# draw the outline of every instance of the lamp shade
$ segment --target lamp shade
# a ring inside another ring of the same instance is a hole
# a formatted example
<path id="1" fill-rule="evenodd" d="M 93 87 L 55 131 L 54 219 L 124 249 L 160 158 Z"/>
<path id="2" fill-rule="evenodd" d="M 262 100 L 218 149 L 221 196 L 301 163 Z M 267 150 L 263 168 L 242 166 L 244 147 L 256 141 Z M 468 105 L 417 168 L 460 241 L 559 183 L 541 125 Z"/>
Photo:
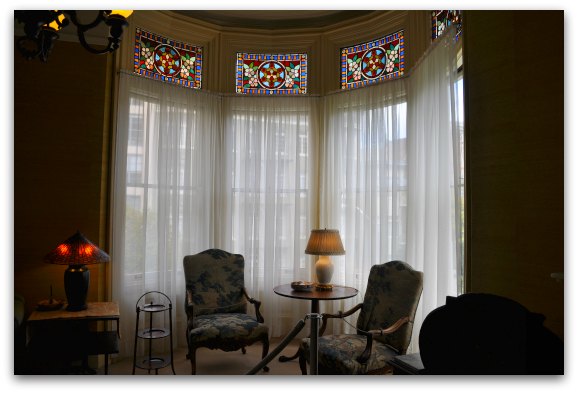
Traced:
<path id="1" fill-rule="evenodd" d="M 344 255 L 345 251 L 338 230 L 328 229 L 313 229 L 311 233 L 305 252 L 306 254 L 315 255 Z"/>
<path id="2" fill-rule="evenodd" d="M 45 256 L 44 261 L 51 264 L 70 265 L 83 265 L 109 262 L 110 258 L 109 255 L 100 249 L 90 241 L 78 230 L 76 233 L 57 246 L 54 250 L 50 252 Z"/>
<path id="3" fill-rule="evenodd" d="M 65 19 L 65 15 L 61 13 L 58 15 L 56 19 L 49 23 L 44 25 L 44 27 L 47 27 L 55 31 L 57 31 L 61 30 L 62 26 Z"/>
<path id="4" fill-rule="evenodd" d="M 112 16 L 119 16 L 125 18 L 123 19 L 127 19 L 133 12 L 133 10 L 112 10 L 109 15 Z"/>
<path id="5" fill-rule="evenodd" d="M 69 265 L 64 274 L 64 286 L 68 304 L 67 311 L 80 311 L 87 308 L 86 302 L 90 278 L 90 270 L 84 265 L 106 262 L 110 262 L 110 257 L 91 242 L 81 233 L 78 230 L 75 234 L 60 244 L 52 251 L 46 255 L 44 259 L 47 263 L 63 265 Z"/>

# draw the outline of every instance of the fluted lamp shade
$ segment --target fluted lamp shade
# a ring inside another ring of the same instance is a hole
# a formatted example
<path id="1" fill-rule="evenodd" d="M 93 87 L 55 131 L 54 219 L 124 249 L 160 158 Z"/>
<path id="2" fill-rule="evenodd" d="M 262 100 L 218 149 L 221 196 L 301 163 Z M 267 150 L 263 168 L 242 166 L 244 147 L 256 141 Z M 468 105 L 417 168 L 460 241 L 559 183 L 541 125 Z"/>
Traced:
<path id="1" fill-rule="evenodd" d="M 315 265 L 317 279 L 316 288 L 319 290 L 332 290 L 331 278 L 333 274 L 334 266 L 329 256 L 336 255 L 344 255 L 345 251 L 338 230 L 328 229 L 314 229 L 311 233 L 305 252 L 307 254 L 320 256 Z"/>
<path id="2" fill-rule="evenodd" d="M 60 244 L 52 251 L 45 256 L 44 261 L 52 264 L 69 265 L 64 274 L 64 286 L 68 305 L 66 310 L 73 311 L 79 311 L 87 308 L 86 301 L 90 279 L 90 271 L 85 265 L 109 262 L 110 258 L 108 254 L 103 251 L 90 241 L 81 233 L 78 230 L 75 234 Z"/>

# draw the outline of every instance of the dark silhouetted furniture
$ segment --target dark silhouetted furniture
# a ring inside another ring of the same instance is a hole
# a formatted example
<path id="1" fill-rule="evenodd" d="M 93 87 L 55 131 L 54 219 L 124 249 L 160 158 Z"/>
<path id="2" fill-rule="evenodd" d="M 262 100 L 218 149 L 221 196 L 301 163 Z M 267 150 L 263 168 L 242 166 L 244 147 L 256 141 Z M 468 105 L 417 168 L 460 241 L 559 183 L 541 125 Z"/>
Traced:
<path id="1" fill-rule="evenodd" d="M 554 334 L 543 326 L 544 316 L 527 310 L 524 306 L 510 299 L 492 294 L 471 293 L 453 297 L 447 297 L 446 304 L 432 311 L 425 319 L 420 330 L 419 339 L 420 354 L 426 374 L 463 375 L 478 375 L 563 374 L 564 370 L 564 353 L 563 342 Z"/>
<path id="2" fill-rule="evenodd" d="M 191 362 L 192 374 L 196 374 L 196 350 L 201 347 L 226 351 L 235 351 L 241 349 L 245 354 L 245 347 L 257 342 L 261 342 L 263 346 L 262 355 L 263 359 L 267 355 L 269 348 L 268 329 L 260 312 L 260 306 L 261 302 L 248 296 L 244 283 L 244 259 L 242 255 L 229 253 L 218 249 L 210 249 L 197 254 L 184 257 L 184 269 L 186 284 L 186 302 L 185 306 L 188 319 L 187 327 L 188 357 Z M 247 302 L 254 305 L 255 317 L 247 313 Z M 268 367 L 264 367 L 264 371 L 268 371 Z"/>
<path id="3" fill-rule="evenodd" d="M 411 338 L 414 318 L 423 287 L 423 273 L 415 270 L 404 261 L 393 261 L 371 267 L 363 303 L 357 305 L 348 311 L 335 314 L 322 314 L 322 324 L 318 341 L 318 374 L 378 374 L 388 372 L 392 368 L 388 363 L 394 356 L 405 354 Z M 357 322 L 357 334 L 345 334 L 322 336 L 329 318 L 343 318 L 351 315 L 360 310 Z M 299 358 L 302 374 L 306 375 L 306 367 L 310 354 L 310 338 L 302 340 L 299 351 Z"/>

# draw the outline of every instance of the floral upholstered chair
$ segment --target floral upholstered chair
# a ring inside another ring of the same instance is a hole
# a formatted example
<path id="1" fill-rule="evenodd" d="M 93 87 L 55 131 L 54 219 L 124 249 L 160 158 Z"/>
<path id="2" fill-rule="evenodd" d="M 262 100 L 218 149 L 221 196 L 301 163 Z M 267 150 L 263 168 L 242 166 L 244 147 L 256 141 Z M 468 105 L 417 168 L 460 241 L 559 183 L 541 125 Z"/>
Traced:
<path id="1" fill-rule="evenodd" d="M 269 350 L 268 329 L 260 312 L 260 302 L 249 297 L 244 286 L 244 259 L 242 255 L 233 254 L 217 249 L 209 249 L 198 254 L 185 256 L 183 260 L 186 284 L 186 300 L 185 307 L 188 319 L 187 328 L 188 357 L 191 362 L 192 374 L 196 374 L 196 350 L 201 347 L 226 351 L 235 351 L 241 349 L 245 354 L 245 347 L 257 342 L 263 342 L 262 357 L 266 356 Z M 253 304 L 255 309 L 255 318 L 247 313 L 247 302 Z M 264 371 L 268 371 L 268 367 L 264 367 Z"/>
<path id="2" fill-rule="evenodd" d="M 335 314 L 322 314 L 322 324 L 318 341 L 318 373 L 323 374 L 374 374 L 385 373 L 389 368 L 388 361 L 399 354 L 405 354 L 411 338 L 414 318 L 423 287 L 423 273 L 415 270 L 406 263 L 399 261 L 393 261 L 371 267 L 363 303 L 357 305 L 348 311 Z M 360 310 L 357 322 L 357 334 L 345 334 L 322 336 L 329 318 L 343 318 L 349 316 Z M 307 338 L 302 340 L 299 351 L 299 360 L 302 374 L 307 374 L 306 368 L 310 353 L 310 340 Z"/>

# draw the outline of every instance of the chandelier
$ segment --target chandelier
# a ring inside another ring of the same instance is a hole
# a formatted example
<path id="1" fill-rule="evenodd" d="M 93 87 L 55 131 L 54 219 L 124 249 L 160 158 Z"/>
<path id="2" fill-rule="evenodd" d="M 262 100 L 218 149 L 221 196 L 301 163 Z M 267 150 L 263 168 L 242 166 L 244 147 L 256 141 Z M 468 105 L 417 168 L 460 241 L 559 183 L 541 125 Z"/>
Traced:
<path id="1" fill-rule="evenodd" d="M 25 36 L 19 38 L 16 45 L 23 56 L 30 60 L 38 57 L 42 62 L 46 62 L 56 39 L 60 38 L 57 32 L 71 23 L 76 27 L 78 39 L 81 45 L 90 52 L 96 54 L 103 54 L 112 52 L 119 47 L 124 27 L 128 26 L 127 18 L 132 14 L 132 10 L 114 10 L 100 11 L 92 22 L 84 24 L 79 21 L 76 11 L 43 11 L 32 10 L 28 11 L 14 11 L 15 19 L 24 24 Z M 86 40 L 85 33 L 104 22 L 109 28 L 108 45 L 103 48 L 93 48 Z"/>

